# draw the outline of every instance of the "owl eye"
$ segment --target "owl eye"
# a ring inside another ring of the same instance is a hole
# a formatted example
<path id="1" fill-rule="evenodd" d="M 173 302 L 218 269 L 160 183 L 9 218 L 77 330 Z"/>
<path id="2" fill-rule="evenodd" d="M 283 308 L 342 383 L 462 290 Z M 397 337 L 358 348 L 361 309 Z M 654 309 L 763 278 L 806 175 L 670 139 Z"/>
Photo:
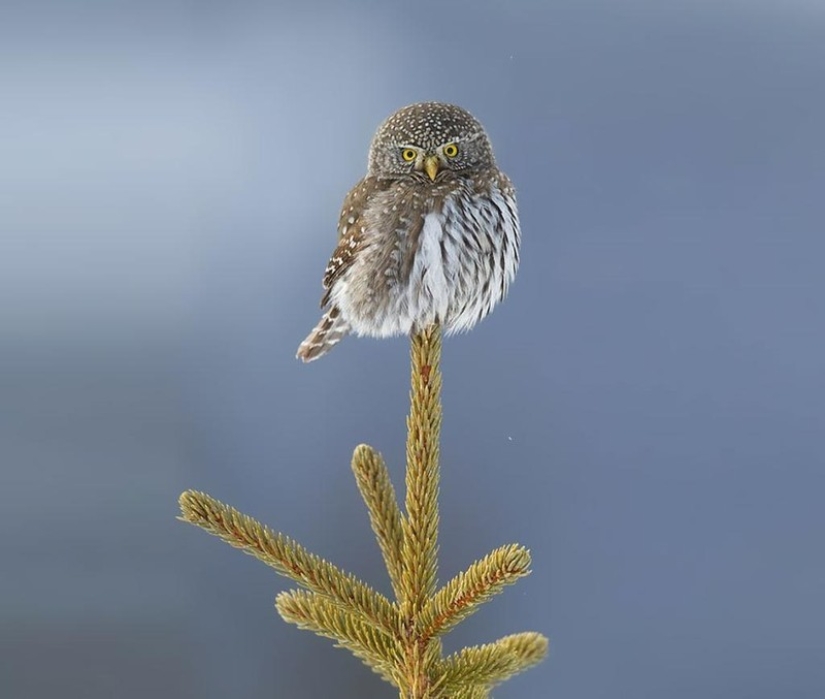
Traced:
<path id="1" fill-rule="evenodd" d="M 452 158 L 457 156 L 459 151 L 458 147 L 455 143 L 451 143 L 444 146 L 442 150 L 444 154 L 448 157 Z"/>
<path id="2" fill-rule="evenodd" d="M 416 159 L 417 154 L 415 150 L 411 148 L 403 148 L 401 154 L 404 161 L 410 162 Z"/>

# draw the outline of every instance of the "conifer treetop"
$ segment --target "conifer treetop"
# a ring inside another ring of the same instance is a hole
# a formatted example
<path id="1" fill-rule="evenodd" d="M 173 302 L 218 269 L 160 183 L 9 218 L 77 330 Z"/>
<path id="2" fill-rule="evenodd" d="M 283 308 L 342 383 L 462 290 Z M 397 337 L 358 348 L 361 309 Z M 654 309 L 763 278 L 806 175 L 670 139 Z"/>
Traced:
<path id="1" fill-rule="evenodd" d="M 351 465 L 390 578 L 395 600 L 391 600 L 355 576 L 303 548 L 299 543 L 201 492 L 187 489 L 180 497 L 181 519 L 197 526 L 257 558 L 304 588 L 280 593 L 275 607 L 284 620 L 332 640 L 353 654 L 398 690 L 400 699 L 485 699 L 493 686 L 541 661 L 547 654 L 548 640 L 540 633 L 526 632 L 506 636 L 492 643 L 469 647 L 444 658 L 440 638 L 506 587 L 528 574 L 531 560 L 527 548 L 514 544 L 499 547 L 438 588 L 438 553 L 441 405 L 441 330 L 433 325 L 412 336 L 410 412 L 407 421 L 405 496 L 402 513 L 384 458 L 367 444 L 356 447 Z"/>

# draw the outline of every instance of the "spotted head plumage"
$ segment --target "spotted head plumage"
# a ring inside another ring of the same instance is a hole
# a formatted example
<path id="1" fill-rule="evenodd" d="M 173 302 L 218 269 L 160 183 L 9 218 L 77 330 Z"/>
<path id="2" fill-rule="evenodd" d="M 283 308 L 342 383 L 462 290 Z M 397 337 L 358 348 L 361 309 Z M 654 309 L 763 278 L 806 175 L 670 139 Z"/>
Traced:
<path id="1" fill-rule="evenodd" d="M 504 296 L 517 271 L 521 236 L 514 189 L 506 175 L 498 169 L 489 137 L 480 122 L 463 108 L 440 102 L 424 102 L 406 106 L 389 116 L 379 127 L 370 145 L 367 174 L 346 196 L 339 220 L 339 240 L 324 273 L 322 307 L 327 309 L 318 325 L 300 346 L 297 357 L 309 362 L 325 353 L 348 333 L 378 337 L 410 333 L 432 323 L 440 323 L 448 334 L 469 329 L 490 312 Z"/>
<path id="2" fill-rule="evenodd" d="M 378 129 L 370 145 L 368 175 L 379 178 L 394 177 L 407 175 L 427 174 L 426 165 L 428 158 L 436 158 L 439 170 L 445 172 L 470 172 L 474 169 L 496 166 L 490 141 L 481 123 L 466 110 L 454 105 L 435 102 L 425 102 L 410 105 L 397 111 L 385 120 Z"/>

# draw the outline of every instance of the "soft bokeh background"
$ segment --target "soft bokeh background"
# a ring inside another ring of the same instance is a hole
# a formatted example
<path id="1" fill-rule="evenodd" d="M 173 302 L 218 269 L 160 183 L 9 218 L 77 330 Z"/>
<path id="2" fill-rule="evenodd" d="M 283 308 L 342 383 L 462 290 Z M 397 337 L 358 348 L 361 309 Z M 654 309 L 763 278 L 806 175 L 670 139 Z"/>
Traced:
<path id="1" fill-rule="evenodd" d="M 352 447 L 364 440 L 383 450 L 401 483 L 407 380 L 407 342 L 346 341 L 324 360 L 306 367 L 293 360 L 297 344 L 316 321 L 320 284 L 343 194 L 361 176 L 372 131 L 396 107 L 422 99 L 454 100 L 477 114 L 492 134 L 500 162 L 518 186 L 524 233 L 522 272 L 507 301 L 473 333 L 446 343 L 442 556 L 444 579 L 496 545 L 516 540 L 532 548 L 535 572 L 449 636 L 449 649 L 530 628 L 552 638 L 549 661 L 500 687 L 496 697 L 819 698 L 825 695 L 825 272 L 825 5 L 815 0 L 467 2 L 223 2 L 214 1 L 19 2 L 0 9 L 0 479 L 0 693 L 4 698 L 389 697 L 395 693 L 345 652 L 283 623 L 272 608 L 275 593 L 289 585 L 260 563 L 175 520 L 179 491 L 194 486 L 255 515 L 387 590 L 388 583 L 348 466 Z"/>

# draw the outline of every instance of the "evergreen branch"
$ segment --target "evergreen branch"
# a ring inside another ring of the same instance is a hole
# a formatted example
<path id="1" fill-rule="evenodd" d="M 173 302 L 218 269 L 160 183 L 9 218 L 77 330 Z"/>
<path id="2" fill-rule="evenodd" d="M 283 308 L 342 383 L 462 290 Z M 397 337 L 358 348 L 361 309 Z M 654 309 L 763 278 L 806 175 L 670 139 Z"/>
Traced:
<path id="1" fill-rule="evenodd" d="M 373 531 L 376 535 L 395 594 L 400 598 L 402 594 L 403 555 L 403 518 L 385 462 L 379 453 L 369 446 L 363 444 L 356 447 L 352 461 L 352 467 L 360 491 L 368 510 Z"/>
<path id="2" fill-rule="evenodd" d="M 254 519 L 200 492 L 190 490 L 184 492 L 179 499 L 183 520 L 201 528 L 262 561 L 280 573 L 312 591 L 328 597 L 342 607 L 360 615 L 373 626 L 393 635 L 400 626 L 398 611 L 388 599 L 355 577 L 307 550 L 295 541 L 261 524 Z"/>
<path id="3" fill-rule="evenodd" d="M 407 420 L 406 517 L 404 521 L 404 559 L 405 563 L 403 593 L 400 599 L 403 617 L 411 619 L 423 608 L 427 598 L 435 592 L 437 571 L 437 554 L 439 472 L 439 440 L 442 414 L 440 401 L 441 381 L 440 365 L 441 343 L 441 330 L 436 324 L 412 335 L 411 344 L 411 409 Z"/>
<path id="4" fill-rule="evenodd" d="M 484 603 L 520 578 L 528 575 L 531 558 L 527 549 L 518 545 L 512 544 L 498 548 L 470 566 L 467 570 L 457 575 L 428 600 L 421 614 L 420 623 L 421 634 L 425 638 L 444 634 L 475 612 Z"/>
<path id="5" fill-rule="evenodd" d="M 335 640 L 398 689 L 402 699 L 488 699 L 492 686 L 540 661 L 547 653 L 548 639 L 535 632 L 510 635 L 490 644 L 467 648 L 443 659 L 441 637 L 504 588 L 529 573 L 530 555 L 526 548 L 513 544 L 495 549 L 436 591 L 438 542 L 439 446 L 441 423 L 440 327 L 434 325 L 414 334 L 411 340 L 411 407 L 407 421 L 406 516 L 401 512 L 386 465 L 378 452 L 366 445 L 359 445 L 353 454 L 352 467 L 398 601 L 397 605 L 355 577 L 307 550 L 296 542 L 203 493 L 188 490 L 180 496 L 181 519 L 206 530 L 260 560 L 307 589 L 284 592 L 276 598 L 276 608 L 285 621 Z"/>
<path id="6" fill-rule="evenodd" d="M 349 650 L 363 662 L 387 681 L 398 687 L 399 680 L 396 675 L 397 669 L 400 665 L 397 643 L 393 637 L 366 623 L 361 616 L 341 607 L 324 595 L 298 590 L 279 593 L 275 604 L 278 612 L 284 620 L 301 628 L 335 640 L 338 646 Z"/>
<path id="7" fill-rule="evenodd" d="M 442 663 L 439 685 L 447 697 L 473 686 L 488 688 L 540 662 L 546 655 L 548 648 L 548 640 L 543 635 L 533 632 L 525 632 L 504 637 L 492 643 L 479 646 L 468 647 L 448 657 Z"/>
<path id="8" fill-rule="evenodd" d="M 472 685 L 471 686 L 459 688 L 448 699 L 487 699 L 490 695 L 490 691 L 487 687 Z"/>

